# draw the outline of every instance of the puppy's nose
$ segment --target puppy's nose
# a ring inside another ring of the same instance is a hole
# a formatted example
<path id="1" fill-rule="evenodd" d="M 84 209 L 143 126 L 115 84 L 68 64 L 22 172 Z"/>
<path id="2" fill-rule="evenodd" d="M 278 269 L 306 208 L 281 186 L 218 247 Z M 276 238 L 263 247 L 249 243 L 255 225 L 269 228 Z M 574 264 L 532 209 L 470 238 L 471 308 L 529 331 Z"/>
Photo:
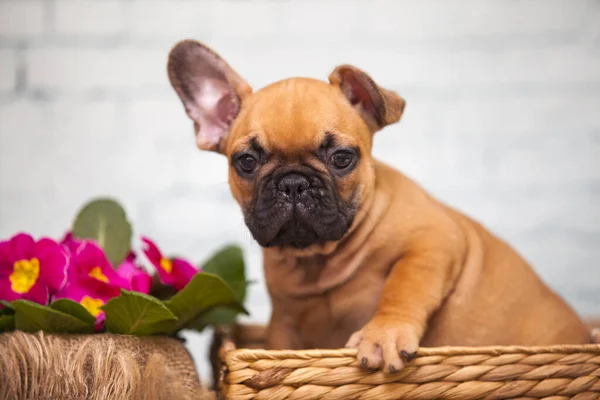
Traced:
<path id="1" fill-rule="evenodd" d="M 309 188 L 310 184 L 307 178 L 297 173 L 290 173 L 281 178 L 278 184 L 278 188 L 281 192 L 294 199 L 304 191 Z"/>

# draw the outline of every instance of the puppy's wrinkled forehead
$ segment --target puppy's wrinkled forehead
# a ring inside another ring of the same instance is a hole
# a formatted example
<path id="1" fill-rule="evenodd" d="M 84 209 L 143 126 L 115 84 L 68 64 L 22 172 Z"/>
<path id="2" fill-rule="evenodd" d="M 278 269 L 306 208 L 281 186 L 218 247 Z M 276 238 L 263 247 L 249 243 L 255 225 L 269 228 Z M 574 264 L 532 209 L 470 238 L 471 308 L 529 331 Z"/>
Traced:
<path id="1" fill-rule="evenodd" d="M 300 157 L 308 151 L 314 151 L 321 146 L 326 137 L 335 136 L 336 142 L 341 145 L 364 146 L 370 142 L 370 135 L 367 126 L 340 92 L 330 84 L 321 81 L 305 78 L 292 78 L 272 84 L 256 92 L 243 107 L 232 128 L 227 147 L 227 153 L 232 154 L 241 149 L 250 146 L 250 140 L 257 142 L 267 153 L 277 153 L 289 159 Z"/>

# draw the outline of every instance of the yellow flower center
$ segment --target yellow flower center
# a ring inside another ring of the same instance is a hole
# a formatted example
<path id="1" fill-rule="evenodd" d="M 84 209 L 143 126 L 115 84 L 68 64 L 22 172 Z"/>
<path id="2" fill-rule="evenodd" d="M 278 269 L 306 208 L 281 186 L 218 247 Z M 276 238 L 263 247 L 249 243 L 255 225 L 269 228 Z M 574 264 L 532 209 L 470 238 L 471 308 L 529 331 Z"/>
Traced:
<path id="1" fill-rule="evenodd" d="M 38 258 L 33 258 L 29 260 L 24 259 L 16 261 L 14 264 L 13 273 L 10 274 L 9 279 L 11 283 L 11 287 L 14 292 L 22 294 L 29 292 L 36 282 L 39 276 L 40 267 Z"/>
<path id="2" fill-rule="evenodd" d="M 172 263 L 169 259 L 163 258 L 162 257 L 160 261 L 160 265 L 167 273 L 171 273 L 172 269 Z"/>
<path id="3" fill-rule="evenodd" d="M 98 265 L 90 270 L 89 275 L 88 273 L 89 276 L 105 283 L 108 283 L 109 281 L 108 277 L 102 273 L 101 269 Z"/>
<path id="4" fill-rule="evenodd" d="M 97 299 L 90 297 L 86 295 L 81 299 L 80 304 L 85 308 L 95 317 L 96 317 L 103 311 L 99 308 L 105 303 L 100 299 Z"/>

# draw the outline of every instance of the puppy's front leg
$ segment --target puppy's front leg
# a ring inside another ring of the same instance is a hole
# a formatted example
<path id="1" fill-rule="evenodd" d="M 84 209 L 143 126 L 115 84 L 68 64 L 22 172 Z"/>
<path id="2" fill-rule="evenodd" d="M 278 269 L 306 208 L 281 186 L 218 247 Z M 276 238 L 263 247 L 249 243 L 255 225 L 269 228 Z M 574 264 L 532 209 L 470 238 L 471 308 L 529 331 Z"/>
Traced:
<path id="1" fill-rule="evenodd" d="M 299 349 L 301 348 L 298 337 L 297 331 L 287 324 L 284 318 L 278 311 L 274 309 L 271 316 L 267 331 L 266 346 L 269 349 Z"/>
<path id="2" fill-rule="evenodd" d="M 346 346 L 358 349 L 357 357 L 364 368 L 381 368 L 392 373 L 399 370 L 414 357 L 426 327 L 427 322 L 432 313 L 438 308 L 453 286 L 457 276 L 459 267 L 456 261 L 456 249 L 449 250 L 449 246 L 434 245 L 436 242 L 430 242 L 431 245 L 413 247 L 394 265 L 386 282 L 374 316 L 363 328 L 352 335 Z"/>

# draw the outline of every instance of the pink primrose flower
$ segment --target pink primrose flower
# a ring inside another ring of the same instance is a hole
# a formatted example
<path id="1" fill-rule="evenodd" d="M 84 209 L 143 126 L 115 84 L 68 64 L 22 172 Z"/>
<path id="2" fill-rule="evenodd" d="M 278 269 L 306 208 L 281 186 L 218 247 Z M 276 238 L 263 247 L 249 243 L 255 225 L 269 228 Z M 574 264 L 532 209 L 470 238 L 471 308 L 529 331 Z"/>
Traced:
<path id="1" fill-rule="evenodd" d="M 44 305 L 48 303 L 50 296 L 62 289 L 65 284 L 69 262 L 69 254 L 58 243 L 48 238 L 42 238 L 36 242 L 29 234 L 19 233 L 7 241 L 0 242 L 0 299 L 10 301 L 21 299 L 29 300 Z"/>
<path id="2" fill-rule="evenodd" d="M 169 259 L 164 256 L 154 242 L 145 237 L 142 237 L 143 247 L 143 252 L 156 269 L 160 280 L 163 284 L 172 286 L 177 290 L 183 289 L 192 278 L 199 270 L 195 268 L 192 264 L 185 260 L 180 258 Z"/>

